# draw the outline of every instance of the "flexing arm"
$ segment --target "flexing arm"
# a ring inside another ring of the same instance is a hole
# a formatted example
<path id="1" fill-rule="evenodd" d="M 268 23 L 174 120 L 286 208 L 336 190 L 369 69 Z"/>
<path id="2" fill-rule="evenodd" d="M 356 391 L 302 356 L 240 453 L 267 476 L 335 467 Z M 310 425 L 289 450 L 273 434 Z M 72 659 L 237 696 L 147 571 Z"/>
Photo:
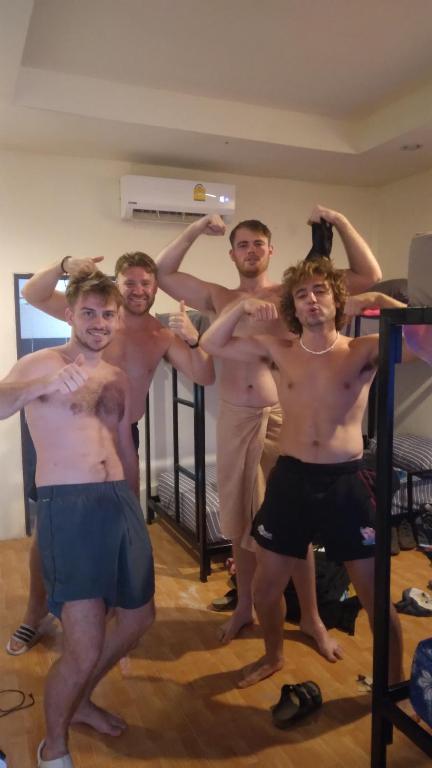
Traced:
<path id="1" fill-rule="evenodd" d="M 215 379 L 215 373 L 212 358 L 201 348 L 199 333 L 192 323 L 187 314 L 184 301 L 180 301 L 179 312 L 171 314 L 169 318 L 169 326 L 175 335 L 164 357 L 176 368 L 197 384 L 206 385 L 214 383 Z"/>
<path id="2" fill-rule="evenodd" d="M 58 262 L 36 273 L 27 282 L 21 293 L 28 303 L 49 314 L 61 320 L 65 319 L 66 300 L 63 293 L 55 290 L 58 280 L 62 278 L 65 274 L 74 274 L 78 271 L 86 271 L 90 274 L 94 271 L 96 262 L 102 261 L 103 257 L 96 257 L 92 259 L 78 259 L 67 255 L 62 262 Z"/>
<path id="3" fill-rule="evenodd" d="M 407 305 L 394 298 L 379 292 L 371 291 L 373 292 L 367 292 L 348 297 L 345 306 L 345 312 L 348 316 L 359 315 L 364 311 L 368 309 L 381 309 L 406 308 Z"/>
<path id="4" fill-rule="evenodd" d="M 84 358 L 79 354 L 74 362 L 52 373 L 45 375 L 37 375 L 39 366 L 35 371 L 33 367 L 32 354 L 19 360 L 8 374 L 0 383 L 0 419 L 5 419 L 15 413 L 40 396 L 51 394 L 56 391 L 66 394 L 75 391 L 84 384 L 88 377 L 88 373 L 84 365 Z"/>
<path id="5" fill-rule="evenodd" d="M 247 315 L 253 319 L 264 321 L 277 319 L 277 311 L 274 304 L 256 299 L 244 299 L 232 305 L 221 315 L 217 319 L 204 334 L 201 340 L 202 347 L 214 355 L 246 362 L 251 362 L 268 357 L 268 351 L 258 336 L 243 338 L 233 338 L 233 334 L 237 324 L 243 316 Z"/>
<path id="6" fill-rule="evenodd" d="M 388 309 L 407 308 L 406 304 L 394 298 L 379 292 L 367 292 L 365 293 L 348 297 L 345 306 L 345 312 L 347 316 L 359 315 L 366 310 L 371 308 Z M 423 326 L 405 326 L 404 331 L 405 339 L 402 346 L 402 358 L 401 362 L 409 362 L 413 361 L 418 357 L 425 359 L 422 355 L 419 350 L 412 345 L 407 338 L 406 331 L 409 328 L 420 328 Z M 378 343 L 379 337 L 376 335 L 377 346 L 376 361 L 378 360 Z"/>
<path id="7" fill-rule="evenodd" d="M 378 263 L 371 249 L 363 238 L 344 215 L 336 211 L 317 205 L 313 210 L 308 223 L 317 222 L 322 218 L 334 225 L 340 236 L 346 252 L 349 264 L 349 268 L 346 272 L 347 283 L 349 292 L 353 294 L 365 291 L 372 285 L 382 279 L 382 273 Z"/>
<path id="8" fill-rule="evenodd" d="M 214 311 L 212 292 L 213 284 L 182 272 L 178 271 L 188 250 L 201 234 L 221 236 L 225 234 L 225 225 L 219 215 L 205 216 L 188 226 L 184 232 L 165 248 L 161 252 L 156 259 L 158 283 L 163 290 L 177 300 L 184 299 L 188 305 L 203 312 Z"/>

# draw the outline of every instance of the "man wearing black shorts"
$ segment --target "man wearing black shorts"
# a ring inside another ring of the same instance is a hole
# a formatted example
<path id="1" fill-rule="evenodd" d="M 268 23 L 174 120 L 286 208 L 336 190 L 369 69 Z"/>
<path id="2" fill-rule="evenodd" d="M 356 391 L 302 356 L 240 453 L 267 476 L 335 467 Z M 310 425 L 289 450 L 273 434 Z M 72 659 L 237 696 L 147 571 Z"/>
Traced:
<path id="1" fill-rule="evenodd" d="M 288 327 L 284 336 L 259 335 L 246 338 L 232 338 L 236 324 L 246 314 L 262 322 L 276 319 L 277 310 L 274 304 L 256 299 L 243 299 L 211 326 L 202 339 L 203 347 L 213 354 L 248 362 L 266 362 L 275 379 L 283 414 L 280 442 L 280 456 L 268 480 L 264 502 L 254 521 L 252 533 L 257 543 L 258 570 L 255 585 L 255 605 L 264 635 L 265 655 L 247 669 L 239 686 L 253 685 L 283 667 L 283 624 L 285 611 L 282 596 L 298 561 L 304 559 L 311 541 L 318 539 L 324 543 L 329 557 L 344 563 L 371 622 L 373 611 L 374 536 L 373 522 L 374 500 L 360 468 L 363 450 L 362 420 L 378 361 L 378 335 L 352 338 L 338 334 L 344 322 L 346 291 L 343 273 L 327 259 L 301 262 L 285 272 L 279 312 Z M 390 605 L 390 682 L 402 679 L 402 642 L 399 622 L 395 610 Z M 371 304 L 384 307 L 404 306 L 381 294 L 370 294 Z M 361 297 L 353 297 L 348 301 L 363 306 Z"/>

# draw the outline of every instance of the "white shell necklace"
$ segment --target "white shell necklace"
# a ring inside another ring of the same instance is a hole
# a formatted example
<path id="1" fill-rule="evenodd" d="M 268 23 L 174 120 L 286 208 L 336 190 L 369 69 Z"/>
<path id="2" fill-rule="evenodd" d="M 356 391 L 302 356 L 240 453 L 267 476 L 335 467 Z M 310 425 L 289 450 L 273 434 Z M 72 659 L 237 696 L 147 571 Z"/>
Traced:
<path id="1" fill-rule="evenodd" d="M 334 348 L 337 341 L 339 337 L 339 332 L 337 332 L 336 337 L 332 344 L 328 347 L 324 349 L 319 351 L 313 350 L 307 347 L 303 342 L 302 338 L 300 338 L 300 346 L 306 351 L 312 354 L 317 355 L 322 355 L 330 351 Z"/>

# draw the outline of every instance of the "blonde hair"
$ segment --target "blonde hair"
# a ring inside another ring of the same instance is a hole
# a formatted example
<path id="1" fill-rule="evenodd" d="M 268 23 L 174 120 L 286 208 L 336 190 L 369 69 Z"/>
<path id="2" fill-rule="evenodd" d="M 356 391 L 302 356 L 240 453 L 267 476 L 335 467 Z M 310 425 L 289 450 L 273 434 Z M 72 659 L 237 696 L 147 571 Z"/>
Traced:
<path id="1" fill-rule="evenodd" d="M 65 294 L 68 305 L 72 307 L 76 302 L 80 296 L 92 293 L 102 297 L 107 301 L 113 298 L 118 308 L 122 305 L 122 297 L 116 285 L 110 277 L 98 270 L 90 274 L 84 272 L 71 276 L 66 288 Z"/>

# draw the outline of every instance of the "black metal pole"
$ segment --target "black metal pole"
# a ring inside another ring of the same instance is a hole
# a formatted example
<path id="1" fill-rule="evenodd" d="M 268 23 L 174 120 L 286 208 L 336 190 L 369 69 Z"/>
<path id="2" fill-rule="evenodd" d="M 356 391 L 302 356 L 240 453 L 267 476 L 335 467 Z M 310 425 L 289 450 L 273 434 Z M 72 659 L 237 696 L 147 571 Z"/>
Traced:
<path id="1" fill-rule="evenodd" d="M 377 494 L 375 579 L 374 590 L 374 620 L 373 624 L 374 638 L 372 717 L 372 735 L 371 768 L 386 768 L 386 744 L 391 739 L 392 723 L 384 717 L 383 703 L 388 693 L 390 578 L 391 574 L 390 557 L 391 525 L 393 431 L 395 362 L 400 360 L 401 327 L 392 325 L 384 311 L 380 319 L 378 382 L 377 455 Z"/>

